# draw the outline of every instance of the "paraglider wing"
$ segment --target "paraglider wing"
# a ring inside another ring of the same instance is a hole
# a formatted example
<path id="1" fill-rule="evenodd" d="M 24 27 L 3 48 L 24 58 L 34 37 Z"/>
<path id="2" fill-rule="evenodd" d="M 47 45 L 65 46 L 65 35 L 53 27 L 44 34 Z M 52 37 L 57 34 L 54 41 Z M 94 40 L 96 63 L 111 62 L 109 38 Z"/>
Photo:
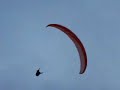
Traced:
<path id="1" fill-rule="evenodd" d="M 69 29 L 61 25 L 57 24 L 51 24 L 47 25 L 47 27 L 51 26 L 49 27 L 54 27 L 58 29 L 59 30 L 60 30 L 66 34 L 74 43 L 78 51 L 80 59 L 81 65 L 80 70 L 80 74 L 83 74 L 85 72 L 87 65 L 87 57 L 85 49 L 82 43 L 78 37 Z"/>

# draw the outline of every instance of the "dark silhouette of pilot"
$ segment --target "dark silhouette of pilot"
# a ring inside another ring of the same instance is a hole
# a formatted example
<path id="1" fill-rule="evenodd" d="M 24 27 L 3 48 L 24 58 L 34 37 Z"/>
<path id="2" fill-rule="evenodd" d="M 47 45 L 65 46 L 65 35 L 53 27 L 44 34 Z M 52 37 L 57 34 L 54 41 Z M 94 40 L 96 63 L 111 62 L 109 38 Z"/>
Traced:
<path id="1" fill-rule="evenodd" d="M 38 76 L 44 72 L 42 72 L 38 71 L 41 69 L 39 68 L 36 73 L 36 76 Z"/>

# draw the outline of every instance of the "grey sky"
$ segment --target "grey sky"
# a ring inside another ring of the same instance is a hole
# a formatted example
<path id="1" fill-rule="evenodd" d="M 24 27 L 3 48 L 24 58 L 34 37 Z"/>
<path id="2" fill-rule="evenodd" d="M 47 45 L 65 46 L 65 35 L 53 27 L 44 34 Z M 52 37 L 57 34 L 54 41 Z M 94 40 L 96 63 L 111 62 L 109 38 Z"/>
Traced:
<path id="1" fill-rule="evenodd" d="M 88 90 L 120 90 L 120 78 L 119 80 L 120 72 L 120 44 L 119 40 L 120 36 L 120 0 L 0 0 L 0 63 L 0 90 L 74 90 L 83 90 L 81 89 Z M 86 72 L 82 75 L 78 75 L 80 66 L 78 53 L 73 43 L 65 34 L 54 28 L 46 28 L 46 24 L 47 25 L 51 23 L 57 23 L 65 26 L 69 28 L 80 38 L 84 45 L 86 49 L 88 58 L 88 66 Z M 40 67 L 44 74 L 37 78 L 35 75 L 36 70 Z"/>

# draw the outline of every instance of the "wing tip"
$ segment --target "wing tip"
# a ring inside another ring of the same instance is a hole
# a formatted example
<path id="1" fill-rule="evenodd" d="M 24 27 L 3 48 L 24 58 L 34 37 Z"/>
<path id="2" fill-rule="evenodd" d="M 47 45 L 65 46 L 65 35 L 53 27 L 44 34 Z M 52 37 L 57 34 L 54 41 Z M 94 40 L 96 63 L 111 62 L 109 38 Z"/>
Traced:
<path id="1" fill-rule="evenodd" d="M 79 74 L 82 74 L 86 71 L 84 70 L 85 71 L 80 71 Z"/>
<path id="2" fill-rule="evenodd" d="M 79 74 L 84 74 L 80 72 L 79 72 Z"/>
<path id="3" fill-rule="evenodd" d="M 46 27 L 57 25 L 59 24 L 48 24 Z"/>
<path id="4" fill-rule="evenodd" d="M 45 26 L 48 27 L 50 25 Z"/>
<path id="5" fill-rule="evenodd" d="M 48 27 L 52 25 L 53 24 L 49 24 L 45 27 Z"/>

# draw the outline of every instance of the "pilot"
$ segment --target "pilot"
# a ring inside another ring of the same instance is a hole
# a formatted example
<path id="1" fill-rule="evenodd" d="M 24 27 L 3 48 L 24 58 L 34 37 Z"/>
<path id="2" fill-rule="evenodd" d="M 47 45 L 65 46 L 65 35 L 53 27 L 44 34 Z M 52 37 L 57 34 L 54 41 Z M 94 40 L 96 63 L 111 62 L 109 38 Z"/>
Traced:
<path id="1" fill-rule="evenodd" d="M 44 72 L 40 72 L 40 67 L 36 72 L 36 76 L 38 76 Z"/>

